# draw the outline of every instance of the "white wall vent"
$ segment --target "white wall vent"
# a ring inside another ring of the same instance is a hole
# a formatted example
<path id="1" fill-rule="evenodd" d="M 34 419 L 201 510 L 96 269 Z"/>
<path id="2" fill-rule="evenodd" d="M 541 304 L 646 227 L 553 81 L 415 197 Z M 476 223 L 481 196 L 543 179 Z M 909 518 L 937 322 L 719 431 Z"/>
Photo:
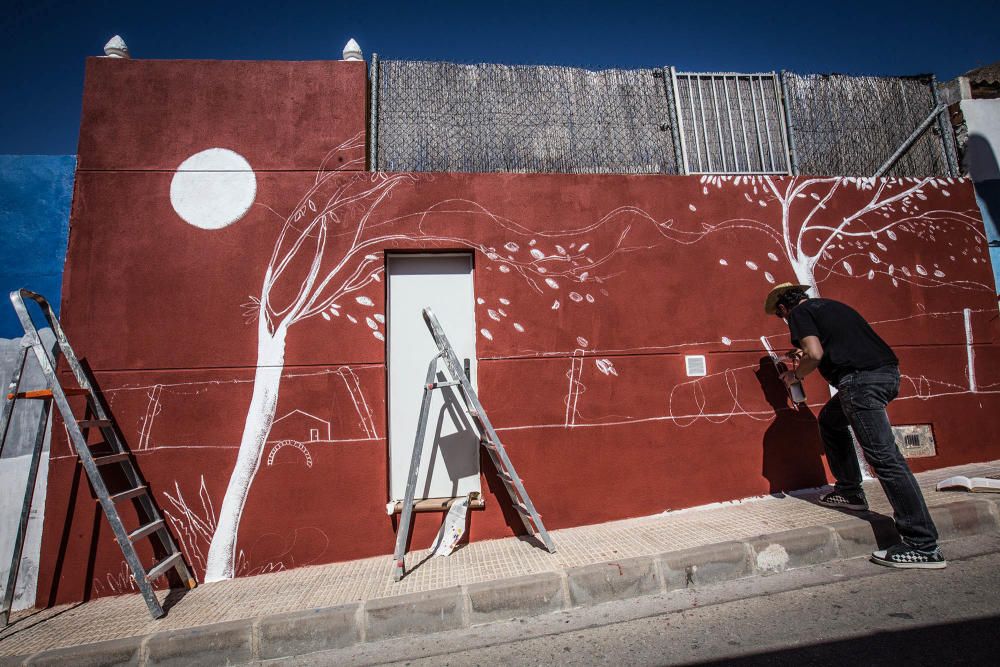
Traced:
<path id="1" fill-rule="evenodd" d="M 685 355 L 686 371 L 688 377 L 703 376 L 707 376 L 707 370 L 706 359 L 704 355 Z"/>

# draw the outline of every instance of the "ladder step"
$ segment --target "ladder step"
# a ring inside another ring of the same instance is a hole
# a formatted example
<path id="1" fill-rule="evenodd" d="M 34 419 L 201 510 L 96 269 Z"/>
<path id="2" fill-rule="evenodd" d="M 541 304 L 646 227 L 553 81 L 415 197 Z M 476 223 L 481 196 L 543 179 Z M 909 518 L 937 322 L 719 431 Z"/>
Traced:
<path id="1" fill-rule="evenodd" d="M 84 420 L 78 420 L 78 424 L 81 429 L 94 428 L 103 428 L 110 427 L 112 423 L 110 419 L 86 419 Z"/>
<path id="2" fill-rule="evenodd" d="M 149 524 L 142 526 L 128 535 L 129 540 L 132 542 L 143 538 L 159 530 L 165 526 L 164 522 L 161 518 Z"/>
<path id="3" fill-rule="evenodd" d="M 41 389 L 7 394 L 7 400 L 22 399 L 49 399 L 53 398 L 53 391 L 50 389 Z M 81 395 L 89 395 L 89 390 L 81 388 L 64 388 L 63 389 L 64 394 L 68 396 Z"/>
<path id="4" fill-rule="evenodd" d="M 182 556 L 181 552 L 176 552 L 158 563 L 146 573 L 147 580 L 151 582 L 163 575 L 177 565 L 178 561 L 181 560 Z"/>
<path id="5" fill-rule="evenodd" d="M 121 462 L 127 460 L 130 456 L 125 452 L 121 452 L 105 456 L 94 458 L 94 463 L 98 466 L 102 466 Z"/>
<path id="6" fill-rule="evenodd" d="M 134 498 L 147 493 L 148 487 L 144 485 L 110 496 L 112 502 L 116 503 Z"/>

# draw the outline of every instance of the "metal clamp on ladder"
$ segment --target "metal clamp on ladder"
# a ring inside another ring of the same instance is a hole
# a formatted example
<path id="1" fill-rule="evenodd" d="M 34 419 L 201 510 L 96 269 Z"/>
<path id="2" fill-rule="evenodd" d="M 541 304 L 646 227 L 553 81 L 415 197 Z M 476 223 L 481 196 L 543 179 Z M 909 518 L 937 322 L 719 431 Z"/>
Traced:
<path id="1" fill-rule="evenodd" d="M 11 566 L 0 612 L 0 628 L 8 622 L 26 532 L 27 522 L 47 420 L 53 400 L 59 410 L 68 434 L 135 580 L 153 618 L 161 618 L 165 613 L 152 587 L 154 581 L 174 569 L 186 588 L 194 588 L 195 581 L 188 568 L 130 455 L 62 330 L 53 310 L 43 296 L 22 288 L 10 293 L 10 299 L 24 330 L 20 363 L 16 366 L 5 394 L 0 425 L 0 453 L 6 440 L 15 404 L 22 400 L 43 400 L 42 420 L 35 443 Z M 43 343 L 24 302 L 25 298 L 35 301 L 41 310 L 79 387 L 63 387 L 55 373 L 56 363 Z M 33 351 L 47 383 L 47 388 L 21 391 L 20 382 L 29 351 Z M 133 543 L 147 537 L 157 539 L 164 558 L 147 570 L 141 562 Z M 146 523 L 130 531 L 123 524 L 115 503 L 136 500 Z M 108 466 L 118 466 L 128 484 L 128 488 L 111 495 L 101 469 Z M 95 454 L 84 432 L 90 429 L 99 429 L 110 452 Z M 86 396 L 88 413 L 83 420 L 76 417 L 67 398 L 71 396 Z"/>
<path id="2" fill-rule="evenodd" d="M 465 403 L 468 414 L 473 418 L 480 432 L 480 443 L 488 453 L 524 526 L 529 532 L 538 536 L 550 553 L 555 553 L 555 546 L 513 466 L 495 430 L 489 420 L 473 388 L 466 371 L 455 353 L 440 324 L 430 308 L 423 308 L 423 317 L 439 351 L 431 360 L 428 367 L 414 445 L 394 553 L 394 580 L 399 581 L 405 573 L 405 552 L 411 526 L 415 494 L 433 389 L 457 386 Z M 453 380 L 441 382 L 435 381 L 439 359 L 443 360 L 445 368 Z"/>

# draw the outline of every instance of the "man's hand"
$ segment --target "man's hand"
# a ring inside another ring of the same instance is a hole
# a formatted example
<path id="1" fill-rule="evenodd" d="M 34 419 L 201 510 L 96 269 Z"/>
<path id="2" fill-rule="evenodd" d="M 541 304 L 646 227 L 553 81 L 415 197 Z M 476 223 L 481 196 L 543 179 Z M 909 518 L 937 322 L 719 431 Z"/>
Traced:
<path id="1" fill-rule="evenodd" d="M 801 381 L 796 376 L 794 370 L 787 370 L 780 375 L 781 380 L 782 380 L 787 388 Z"/>
<path id="2" fill-rule="evenodd" d="M 785 354 L 785 358 L 788 360 L 799 360 L 803 358 L 804 354 L 803 350 L 798 348 L 794 348 Z"/>

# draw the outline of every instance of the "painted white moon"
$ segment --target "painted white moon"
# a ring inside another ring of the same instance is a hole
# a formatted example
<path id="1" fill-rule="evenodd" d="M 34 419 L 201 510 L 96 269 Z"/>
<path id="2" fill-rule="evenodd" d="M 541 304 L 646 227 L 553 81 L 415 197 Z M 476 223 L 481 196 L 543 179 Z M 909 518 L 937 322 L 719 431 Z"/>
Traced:
<path id="1" fill-rule="evenodd" d="M 226 227 L 241 219 L 253 204 L 256 193 L 256 178 L 252 168 L 245 158 L 231 150 L 220 148 L 211 148 L 192 155 L 178 166 L 171 183 L 170 192 L 171 204 L 178 215 L 186 222 L 201 229 L 214 230 Z"/>

